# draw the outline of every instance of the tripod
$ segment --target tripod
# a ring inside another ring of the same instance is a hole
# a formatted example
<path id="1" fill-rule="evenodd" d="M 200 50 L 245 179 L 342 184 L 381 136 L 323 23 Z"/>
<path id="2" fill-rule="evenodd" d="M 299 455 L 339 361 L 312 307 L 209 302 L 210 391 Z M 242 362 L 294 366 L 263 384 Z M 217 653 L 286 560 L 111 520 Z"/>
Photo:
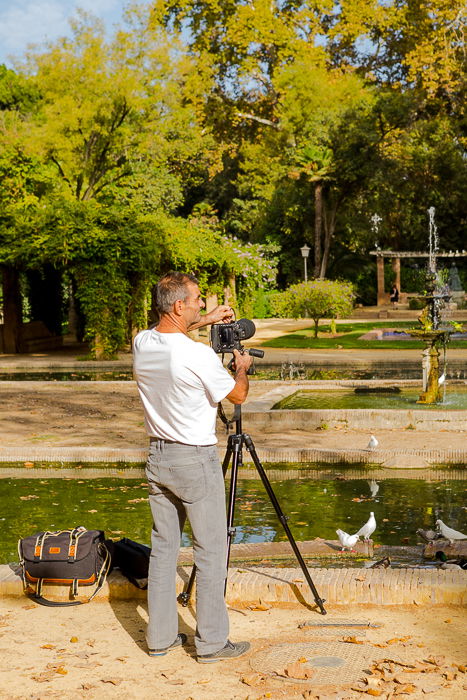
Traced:
<path id="1" fill-rule="evenodd" d="M 275 495 L 270 482 L 258 457 L 252 438 L 242 431 L 241 416 L 241 407 L 237 405 L 234 417 L 236 427 L 235 434 L 229 435 L 226 451 L 222 466 L 223 473 L 226 474 L 230 461 L 232 461 L 230 487 L 227 514 L 227 571 L 229 566 L 231 546 L 236 530 L 233 524 L 234 520 L 235 500 L 239 466 L 243 463 L 242 449 L 244 444 L 249 452 L 275 511 L 283 527 L 307 582 L 313 594 L 315 602 L 322 615 L 326 614 L 324 607 L 325 600 L 320 598 L 306 565 L 288 525 L 287 518 L 284 514 Z M 186 607 L 189 603 L 196 574 L 196 568 L 194 564 L 186 588 L 178 597 L 179 602 Z M 228 584 L 226 578 L 225 589 Z"/>

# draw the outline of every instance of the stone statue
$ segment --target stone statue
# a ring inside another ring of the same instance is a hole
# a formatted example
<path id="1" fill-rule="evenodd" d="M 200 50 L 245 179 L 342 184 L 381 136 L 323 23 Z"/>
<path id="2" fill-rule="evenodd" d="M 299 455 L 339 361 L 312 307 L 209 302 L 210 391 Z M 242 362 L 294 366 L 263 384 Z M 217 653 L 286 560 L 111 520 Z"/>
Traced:
<path id="1" fill-rule="evenodd" d="M 449 271 L 448 282 L 449 289 L 453 292 L 462 292 L 463 290 L 457 267 L 453 261 L 451 267 Z"/>

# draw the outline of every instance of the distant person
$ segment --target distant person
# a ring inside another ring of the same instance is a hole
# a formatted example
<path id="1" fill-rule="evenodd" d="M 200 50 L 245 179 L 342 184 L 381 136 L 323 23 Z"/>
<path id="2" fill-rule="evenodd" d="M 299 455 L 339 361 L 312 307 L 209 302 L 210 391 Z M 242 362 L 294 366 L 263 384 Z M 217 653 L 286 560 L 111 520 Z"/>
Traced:
<path id="1" fill-rule="evenodd" d="M 399 300 L 399 291 L 396 285 L 393 285 L 391 290 L 390 293 L 390 302 L 394 304 L 396 304 Z"/>

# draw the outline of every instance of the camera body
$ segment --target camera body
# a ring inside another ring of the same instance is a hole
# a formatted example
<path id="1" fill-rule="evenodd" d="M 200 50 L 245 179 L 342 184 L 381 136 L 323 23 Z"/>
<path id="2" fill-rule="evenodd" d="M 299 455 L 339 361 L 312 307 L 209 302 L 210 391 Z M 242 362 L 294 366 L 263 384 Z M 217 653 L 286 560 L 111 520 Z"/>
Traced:
<path id="1" fill-rule="evenodd" d="M 242 341 L 246 340 L 254 335 L 256 329 L 254 323 L 248 319 L 241 319 L 230 323 L 214 324 L 211 328 L 211 346 L 216 353 L 228 353 L 234 350 L 242 351 Z"/>

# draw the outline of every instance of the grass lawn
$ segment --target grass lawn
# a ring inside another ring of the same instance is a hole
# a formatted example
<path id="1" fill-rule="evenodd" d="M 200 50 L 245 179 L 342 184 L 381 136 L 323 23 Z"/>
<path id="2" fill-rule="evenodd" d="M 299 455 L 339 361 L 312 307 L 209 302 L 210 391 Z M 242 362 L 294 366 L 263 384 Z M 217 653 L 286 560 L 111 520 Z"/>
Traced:
<path id="1" fill-rule="evenodd" d="M 359 340 L 360 336 L 372 330 L 380 328 L 392 328 L 401 330 L 419 327 L 416 321 L 399 321 L 386 320 L 379 322 L 361 323 L 355 324 L 349 323 L 337 325 L 337 335 L 332 337 L 330 325 L 320 325 L 318 338 L 314 338 L 314 325 L 310 320 L 310 327 L 263 342 L 261 347 L 290 348 L 303 349 L 307 348 L 326 349 L 337 349 L 338 347 L 348 349 L 417 349 L 425 347 L 423 342 L 415 339 L 389 340 L 384 341 L 374 340 Z M 449 344 L 449 348 L 462 348 L 467 349 L 467 340 L 452 340 Z"/>

